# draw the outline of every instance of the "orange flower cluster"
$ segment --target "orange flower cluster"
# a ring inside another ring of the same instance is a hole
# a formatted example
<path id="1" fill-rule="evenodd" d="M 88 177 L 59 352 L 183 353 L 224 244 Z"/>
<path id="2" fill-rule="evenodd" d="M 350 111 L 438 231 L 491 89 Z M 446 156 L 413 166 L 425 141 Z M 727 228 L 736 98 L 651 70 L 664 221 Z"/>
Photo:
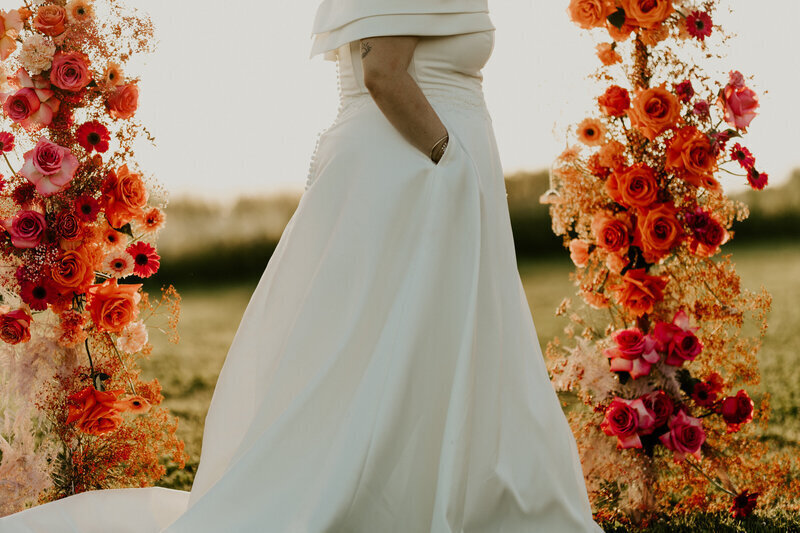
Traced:
<path id="1" fill-rule="evenodd" d="M 93 488 L 153 484 L 164 472 L 156 453 L 182 457 L 182 444 L 174 436 L 174 421 L 166 409 L 151 409 L 162 401 L 156 384 L 139 381 L 137 359 L 151 354 L 145 319 L 168 315 L 167 333 L 176 329 L 180 297 L 172 286 L 162 292 L 161 302 L 151 305 L 138 280 L 156 274 L 161 262 L 154 243 L 165 222 L 164 203 L 151 204 L 159 184 L 147 182 L 135 162 L 134 143 L 151 134 L 133 119 L 138 111 L 139 79 L 124 76 L 123 66 L 138 53 L 153 50 L 153 30 L 151 21 L 114 0 L 40 3 L 0 12 L 0 58 L 6 66 L 14 65 L 0 98 L 0 150 L 8 170 L 0 180 L 0 255 L 13 274 L 2 279 L 4 294 L 12 297 L 0 309 L 0 350 L 26 346 L 24 356 L 34 362 L 49 345 L 60 349 L 45 356 L 54 373 L 50 381 L 19 375 L 20 382 L 36 384 L 26 398 L 35 398 L 49 391 L 50 400 L 39 406 L 53 424 L 36 441 L 59 440 L 68 464 L 53 464 L 52 477 L 70 481 L 57 495 Z M 37 363 L 24 364 L 19 372 L 38 372 Z M 49 390 L 51 382 L 59 383 L 60 391 Z M 78 367 L 78 357 L 84 357 L 88 365 Z M 98 21 L 94 9 L 107 15 Z"/>
<path id="2" fill-rule="evenodd" d="M 730 139 L 741 136 L 755 115 L 759 100 L 740 73 L 732 70 L 729 80 L 711 80 L 675 53 L 677 45 L 708 47 L 705 38 L 712 32 L 715 0 L 704 1 L 700 11 L 672 0 L 570 0 L 566 13 L 580 28 L 608 33 L 613 41 L 596 48 L 602 65 L 595 77 L 609 84 L 597 101 L 597 112 L 575 126 L 577 144 L 566 149 L 553 164 L 550 189 L 540 200 L 550 205 L 553 231 L 562 236 L 577 269 L 571 276 L 586 307 L 571 313 L 567 299 L 556 314 L 568 314 L 571 323 L 564 331 L 576 344 L 566 347 L 557 338 L 547 346 L 556 388 L 575 391 L 590 410 L 573 412 L 569 418 L 578 437 L 590 494 L 600 516 L 641 521 L 658 512 L 726 509 L 739 519 L 778 496 L 758 475 L 765 447 L 753 441 L 753 420 L 766 422 L 766 406 L 751 399 L 746 388 L 759 382 L 756 356 L 761 340 L 742 337 L 746 311 L 752 313 L 763 337 L 771 298 L 743 291 L 728 256 L 719 257 L 733 221 L 748 214 L 724 195 L 718 178 L 727 165 L 739 165 L 754 190 L 766 186 L 766 174 L 755 170 L 755 157 L 739 143 L 728 150 Z M 796 461 L 778 471 L 774 484 L 797 478 Z M 799 496 L 800 484 L 787 482 Z"/>

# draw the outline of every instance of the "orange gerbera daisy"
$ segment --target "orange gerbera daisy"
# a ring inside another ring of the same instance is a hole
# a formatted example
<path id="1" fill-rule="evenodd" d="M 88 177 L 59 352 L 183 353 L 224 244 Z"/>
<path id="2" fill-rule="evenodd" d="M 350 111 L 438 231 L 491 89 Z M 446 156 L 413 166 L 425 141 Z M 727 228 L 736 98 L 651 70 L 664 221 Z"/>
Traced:
<path id="1" fill-rule="evenodd" d="M 602 143 L 605 137 L 606 129 L 600 120 L 593 118 L 585 118 L 578 126 L 578 137 L 583 143 L 589 146 L 596 146 Z"/>

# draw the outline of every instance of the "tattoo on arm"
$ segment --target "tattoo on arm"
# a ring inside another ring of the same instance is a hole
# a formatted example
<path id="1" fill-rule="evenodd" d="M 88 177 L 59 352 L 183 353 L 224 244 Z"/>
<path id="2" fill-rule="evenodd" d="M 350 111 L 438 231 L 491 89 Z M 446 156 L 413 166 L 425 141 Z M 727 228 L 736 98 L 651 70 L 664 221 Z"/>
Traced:
<path id="1" fill-rule="evenodd" d="M 362 59 L 370 52 L 372 48 L 372 44 L 370 42 L 361 40 L 361 55 Z"/>

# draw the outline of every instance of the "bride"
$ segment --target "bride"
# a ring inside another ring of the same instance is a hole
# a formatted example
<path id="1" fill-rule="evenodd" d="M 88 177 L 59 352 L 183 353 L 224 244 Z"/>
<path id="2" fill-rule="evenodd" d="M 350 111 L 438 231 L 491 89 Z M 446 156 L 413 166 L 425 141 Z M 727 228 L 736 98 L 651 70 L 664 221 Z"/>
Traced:
<path id="1" fill-rule="evenodd" d="M 222 369 L 207 416 L 198 471 L 191 492 L 152 487 L 85 492 L 0 519 L 0 532 L 197 533 L 225 531 L 292 533 L 602 532 L 593 520 L 575 442 L 549 379 L 517 268 L 503 176 L 490 116 L 482 95 L 482 70 L 494 48 L 494 29 L 485 0 L 324 0 L 317 10 L 312 51 L 338 63 L 340 100 L 339 115 L 318 141 L 305 190 L 249 302 Z"/>

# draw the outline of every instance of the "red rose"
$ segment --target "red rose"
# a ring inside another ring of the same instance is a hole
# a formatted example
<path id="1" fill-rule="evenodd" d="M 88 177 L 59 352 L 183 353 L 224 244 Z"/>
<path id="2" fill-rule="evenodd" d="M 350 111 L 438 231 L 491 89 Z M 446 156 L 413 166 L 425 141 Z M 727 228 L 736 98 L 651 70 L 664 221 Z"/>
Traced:
<path id="1" fill-rule="evenodd" d="M 8 233 L 11 238 L 12 245 L 18 248 L 34 248 L 40 244 L 45 235 L 46 223 L 45 217 L 42 213 L 32 210 L 21 210 L 11 217 L 0 221 L 0 223 Z"/>
<path id="2" fill-rule="evenodd" d="M 676 366 L 681 366 L 684 361 L 695 359 L 702 349 L 702 345 L 694 334 L 698 327 L 690 327 L 688 317 L 682 309 L 674 314 L 673 323 L 658 322 L 653 329 L 653 335 L 658 343 L 658 349 L 667 353 L 665 363 Z"/>
<path id="3" fill-rule="evenodd" d="M 651 433 L 654 427 L 655 417 L 653 413 L 647 409 L 641 399 L 631 400 L 615 397 L 605 411 L 605 417 L 600 427 L 606 435 L 618 437 L 617 448 L 641 448 L 642 446 L 639 435 Z"/>
<path id="4" fill-rule="evenodd" d="M 728 397 L 722 400 L 721 409 L 721 414 L 726 423 L 729 425 L 729 431 L 734 431 L 738 430 L 740 425 L 750 422 L 753 418 L 754 404 L 752 400 L 744 390 L 739 390 L 736 396 Z"/>
<path id="5" fill-rule="evenodd" d="M 32 318 L 26 309 L 19 308 L 11 311 L 0 313 L 0 339 L 9 344 L 16 344 L 26 342 L 31 339 L 30 330 L 30 325 Z"/>
<path id="6" fill-rule="evenodd" d="M 630 108 L 631 101 L 628 91 L 624 88 L 615 85 L 611 85 L 603 95 L 598 98 L 598 102 L 601 109 L 604 113 L 610 116 L 616 117 L 624 115 L 626 110 Z"/>
<path id="7" fill-rule="evenodd" d="M 60 237 L 66 240 L 76 240 L 80 235 L 81 226 L 77 216 L 73 210 L 62 210 L 57 214 L 54 227 Z"/>
<path id="8" fill-rule="evenodd" d="M 642 397 L 645 406 L 653 412 L 655 416 L 654 428 L 660 427 L 666 424 L 674 411 L 674 404 L 671 398 L 663 391 L 659 390 L 647 394 Z"/>
<path id="9" fill-rule="evenodd" d="M 616 346 L 602 351 L 610 360 L 610 370 L 616 372 L 628 372 L 632 379 L 649 374 L 652 365 L 659 361 L 660 355 L 655 351 L 656 341 L 648 335 L 646 336 L 637 328 L 619 330 L 613 336 Z"/>
<path id="10" fill-rule="evenodd" d="M 675 457 L 679 460 L 683 460 L 686 455 L 693 455 L 696 459 L 700 460 L 700 448 L 706 438 L 700 419 L 687 415 L 685 411 L 679 410 L 677 415 L 672 416 L 669 422 L 670 432 L 663 434 L 658 438 L 664 445 L 675 453 Z"/>
<path id="11" fill-rule="evenodd" d="M 59 51 L 55 55 L 52 61 L 52 65 L 50 75 L 50 80 L 55 86 L 67 91 L 78 91 L 83 88 L 91 81 L 91 77 L 88 67 L 88 61 L 84 55 L 78 52 L 63 52 Z"/>

